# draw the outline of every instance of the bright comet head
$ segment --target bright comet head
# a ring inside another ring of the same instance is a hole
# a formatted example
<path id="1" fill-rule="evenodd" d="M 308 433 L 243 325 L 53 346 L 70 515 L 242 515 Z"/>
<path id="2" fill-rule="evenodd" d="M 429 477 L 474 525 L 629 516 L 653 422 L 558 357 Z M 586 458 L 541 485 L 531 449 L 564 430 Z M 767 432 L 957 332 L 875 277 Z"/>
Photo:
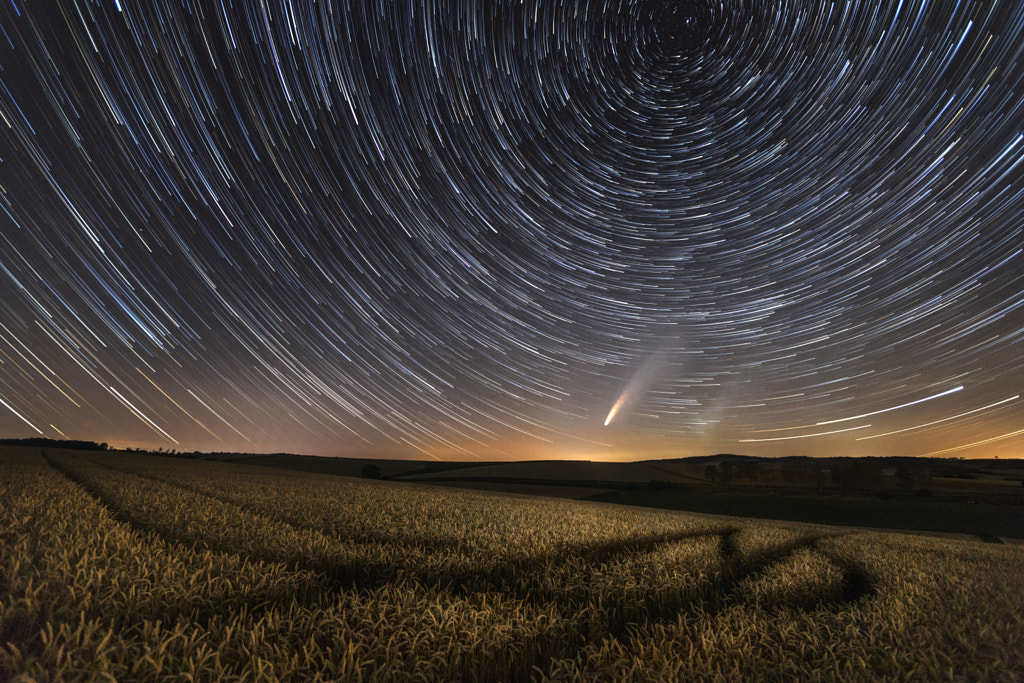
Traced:
<path id="1" fill-rule="evenodd" d="M 626 400 L 629 394 L 627 390 L 616 402 L 610 410 L 604 422 L 604 426 L 608 426 L 616 415 Z"/>

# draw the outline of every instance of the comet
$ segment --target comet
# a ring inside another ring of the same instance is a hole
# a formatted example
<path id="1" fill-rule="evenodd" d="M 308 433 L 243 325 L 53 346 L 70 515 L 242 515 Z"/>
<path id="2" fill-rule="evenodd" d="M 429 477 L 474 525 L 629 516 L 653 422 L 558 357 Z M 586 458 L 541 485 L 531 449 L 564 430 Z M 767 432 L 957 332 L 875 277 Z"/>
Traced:
<path id="1" fill-rule="evenodd" d="M 624 404 L 628 397 L 628 392 L 623 392 L 623 393 L 610 410 L 604 422 L 604 426 L 608 426 L 611 422 L 623 404 Z"/>
<path id="2" fill-rule="evenodd" d="M 614 419 L 626 408 L 631 406 L 642 398 L 647 389 L 653 382 L 663 368 L 668 354 L 668 349 L 662 349 L 648 358 L 632 377 L 611 408 L 604 422 L 605 427 L 609 426 Z"/>

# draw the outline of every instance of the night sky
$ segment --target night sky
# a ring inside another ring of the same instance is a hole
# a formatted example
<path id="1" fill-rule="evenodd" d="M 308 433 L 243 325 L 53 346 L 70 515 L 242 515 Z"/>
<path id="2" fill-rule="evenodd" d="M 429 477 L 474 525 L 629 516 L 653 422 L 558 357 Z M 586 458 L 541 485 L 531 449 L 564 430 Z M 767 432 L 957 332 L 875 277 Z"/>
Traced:
<path id="1" fill-rule="evenodd" d="M 713 454 L 1023 456 L 1024 440 L 1024 4 L 1017 2 L 554 0 L 202 0 L 0 0 L 0 436 L 85 439 L 122 447 L 457 459 L 585 458 L 623 460 Z"/>

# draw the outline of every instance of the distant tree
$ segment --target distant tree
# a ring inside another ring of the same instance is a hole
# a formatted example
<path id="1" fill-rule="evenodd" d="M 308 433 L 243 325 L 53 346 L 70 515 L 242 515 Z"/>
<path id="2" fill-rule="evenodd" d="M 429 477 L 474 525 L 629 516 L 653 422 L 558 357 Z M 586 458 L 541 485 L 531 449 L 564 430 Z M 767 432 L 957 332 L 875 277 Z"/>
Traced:
<path id="1" fill-rule="evenodd" d="M 368 479 L 380 479 L 383 477 L 383 473 L 379 466 L 372 463 L 366 463 L 361 470 L 361 477 Z"/>
<path id="2" fill-rule="evenodd" d="M 719 478 L 719 470 L 714 464 L 710 464 L 705 467 L 704 474 L 706 478 L 713 482 L 717 482 Z"/>
<path id="3" fill-rule="evenodd" d="M 671 490 L 675 488 L 675 484 L 669 481 L 654 479 L 648 481 L 648 486 L 651 491 L 658 492 Z"/>
<path id="4" fill-rule="evenodd" d="M 724 484 L 727 484 L 735 479 L 737 474 L 735 465 L 730 461 L 726 460 L 719 465 L 718 472 L 719 481 Z"/>
<path id="5" fill-rule="evenodd" d="M 780 468 L 780 472 L 782 477 L 785 482 L 793 486 L 803 486 L 808 484 L 811 478 L 811 472 L 805 460 L 794 460 L 783 463 Z"/>
<path id="6" fill-rule="evenodd" d="M 930 496 L 932 492 L 933 478 L 930 470 L 925 469 L 918 472 L 915 481 L 919 488 L 916 495 L 925 496 Z"/>
<path id="7" fill-rule="evenodd" d="M 762 467 L 757 461 L 750 460 L 737 463 L 736 468 L 736 479 L 744 479 L 755 482 L 761 479 L 764 474 Z"/>
<path id="8" fill-rule="evenodd" d="M 904 491 L 912 491 L 915 479 L 915 473 L 905 464 L 900 464 L 895 471 L 895 476 L 899 482 L 900 488 Z"/>
<path id="9" fill-rule="evenodd" d="M 864 489 L 877 487 L 881 481 L 881 467 L 877 460 L 870 458 L 839 458 L 832 462 L 831 476 L 834 482 L 844 489 Z"/>
<path id="10" fill-rule="evenodd" d="M 29 447 L 74 449 L 85 450 L 101 450 L 100 444 L 92 441 L 51 439 L 43 437 L 33 437 L 22 439 L 0 439 L 0 444 L 25 446 Z"/>
<path id="11" fill-rule="evenodd" d="M 853 487 L 853 482 L 854 478 L 852 474 L 854 467 L 850 460 L 846 459 L 838 459 L 833 461 L 830 471 L 830 477 L 833 483 L 841 488 L 848 489 Z"/>
<path id="12" fill-rule="evenodd" d="M 809 477 L 813 485 L 819 492 L 825 487 L 825 473 L 822 464 L 819 460 L 812 459 L 808 467 L 809 471 Z"/>

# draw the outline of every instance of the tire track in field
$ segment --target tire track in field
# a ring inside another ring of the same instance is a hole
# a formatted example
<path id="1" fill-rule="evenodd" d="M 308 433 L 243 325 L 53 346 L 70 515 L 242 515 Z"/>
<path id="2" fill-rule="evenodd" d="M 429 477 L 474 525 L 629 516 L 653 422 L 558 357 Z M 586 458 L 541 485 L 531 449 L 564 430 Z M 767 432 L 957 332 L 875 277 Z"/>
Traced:
<path id="1" fill-rule="evenodd" d="M 197 600 L 164 592 L 159 602 L 143 598 L 125 617 L 125 623 L 136 623 L 145 616 L 170 620 L 185 618 L 205 628 L 213 621 L 223 618 L 225 609 L 244 609 L 251 614 L 258 615 L 277 609 L 285 610 L 297 599 L 301 602 L 320 596 L 329 587 L 322 576 L 311 574 L 293 582 L 232 593 L 226 603 L 222 597 L 214 604 L 200 594 Z M 129 512 L 112 498 L 42 450 L 41 458 L 55 473 L 77 488 L 81 495 L 101 507 L 113 522 L 126 528 L 133 536 L 140 552 L 154 544 L 171 546 L 165 550 L 168 557 L 174 557 L 185 552 L 195 559 L 195 566 L 184 572 L 196 576 L 205 574 L 209 570 L 203 559 L 203 553 L 188 543 L 168 536 L 133 518 Z M 264 561 L 257 558 L 241 556 L 240 560 L 259 565 Z M 207 551 L 210 557 L 223 556 L 230 553 Z M 235 578 L 235 573 L 215 575 L 228 578 L 228 583 Z M 87 459 L 62 453 L 65 459 Z M 102 613 L 94 608 L 97 615 Z"/>
<path id="2" fill-rule="evenodd" d="M 433 576 L 428 573 L 412 574 L 423 583 L 433 587 L 444 587 L 451 592 L 462 594 L 479 591 L 508 589 L 510 575 L 535 573 L 548 566 L 557 565 L 569 560 L 578 559 L 590 564 L 600 565 L 634 554 L 649 553 L 664 545 L 722 534 L 733 527 L 713 524 L 706 528 L 690 529 L 674 533 L 660 533 L 589 543 L 567 543 L 554 550 L 505 559 L 505 565 L 491 570 L 465 568 L 461 571 L 448 568 L 443 576 Z M 206 488 L 150 473 L 128 472 L 85 457 L 78 458 L 111 472 L 123 473 L 214 500 L 248 515 L 285 525 L 301 532 L 313 532 L 349 546 L 379 545 L 383 540 L 343 535 L 335 529 L 325 529 L 319 525 L 301 523 L 285 515 L 279 515 L 256 506 L 239 502 L 226 495 L 217 495 Z M 397 537 L 383 539 L 386 544 L 408 551 L 445 551 L 456 553 L 461 549 L 455 542 L 432 539 L 426 542 Z M 379 580 L 371 583 L 359 582 L 356 588 L 371 588 L 391 582 L 393 578 L 380 571 L 374 573 Z"/>
<path id="3" fill-rule="evenodd" d="M 501 565 L 486 567 L 449 565 L 396 567 L 394 563 L 373 562 L 366 566 L 354 566 L 338 557 L 282 556 L 257 549 L 230 549 L 254 560 L 275 561 L 322 575 L 326 583 L 317 590 L 375 589 L 410 579 L 427 589 L 460 597 L 471 597 L 483 593 L 499 593 L 538 608 L 556 602 L 593 616 L 592 602 L 599 596 L 582 588 L 563 590 L 544 583 L 559 566 L 572 562 L 583 565 L 591 577 L 599 576 L 611 565 L 652 554 L 673 544 L 718 537 L 718 572 L 702 582 L 695 582 L 672 592 L 635 592 L 626 598 L 600 604 L 605 616 L 592 620 L 586 631 L 592 636 L 607 635 L 626 637 L 631 625 L 670 621 L 683 612 L 711 615 L 745 600 L 737 589 L 743 582 L 755 580 L 803 549 L 818 552 L 843 572 L 843 598 L 814 604 L 835 606 L 856 600 L 874 592 L 868 572 L 846 558 L 834 557 L 822 551 L 818 543 L 826 536 L 808 535 L 760 551 L 756 557 L 743 557 L 736 540 L 742 526 L 715 526 L 709 528 L 596 542 L 567 544 L 553 551 L 506 559 Z M 338 538 L 330 534 L 215 496 L 184 484 L 132 473 L 136 477 L 207 498 L 258 519 L 268 520 L 304 533 L 315 533 L 351 549 L 363 544 Z M 170 536 L 142 520 L 134 519 L 129 510 L 47 458 L 49 462 L 92 493 L 127 523 L 177 542 L 194 543 L 194 539 Z M 433 551 L 452 551 L 456 544 L 436 543 L 422 555 L 429 557 Z M 82 458 L 86 462 L 122 476 L 126 472 Z M 384 543 L 408 552 L 398 540 Z"/>

